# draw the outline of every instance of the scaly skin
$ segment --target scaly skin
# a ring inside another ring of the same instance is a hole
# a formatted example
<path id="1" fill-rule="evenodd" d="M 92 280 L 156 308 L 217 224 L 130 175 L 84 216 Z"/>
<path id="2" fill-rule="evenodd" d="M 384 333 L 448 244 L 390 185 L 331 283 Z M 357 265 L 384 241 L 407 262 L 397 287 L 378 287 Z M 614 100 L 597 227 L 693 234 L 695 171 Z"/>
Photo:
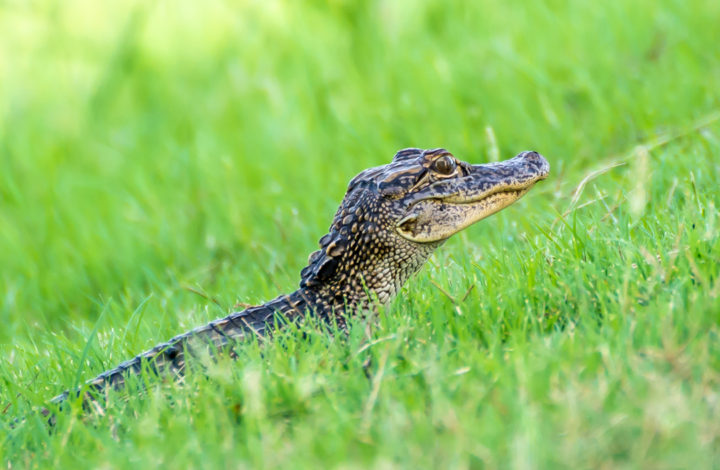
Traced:
<path id="1" fill-rule="evenodd" d="M 123 388 L 128 374 L 139 374 L 144 367 L 155 373 L 182 377 L 188 358 L 202 353 L 226 351 L 233 356 L 232 345 L 252 335 L 264 335 L 277 325 L 302 319 L 306 315 L 316 315 L 324 320 L 333 320 L 344 329 L 347 316 L 372 307 L 374 302 L 388 303 L 409 277 L 418 271 L 434 250 L 453 234 L 509 205 L 521 197 L 538 181 L 547 177 L 549 170 L 548 162 L 536 152 L 524 152 L 507 161 L 474 166 L 456 159 L 445 149 L 422 150 L 414 148 L 399 151 L 389 164 L 363 171 L 352 180 L 327 234 L 320 239 L 320 249 L 310 255 L 307 267 L 302 270 L 300 286 L 297 291 L 215 321 L 173 338 L 100 375 L 86 384 L 85 403 L 93 402 L 107 390 Z M 58 406 L 71 394 L 66 392 L 51 401 Z"/>

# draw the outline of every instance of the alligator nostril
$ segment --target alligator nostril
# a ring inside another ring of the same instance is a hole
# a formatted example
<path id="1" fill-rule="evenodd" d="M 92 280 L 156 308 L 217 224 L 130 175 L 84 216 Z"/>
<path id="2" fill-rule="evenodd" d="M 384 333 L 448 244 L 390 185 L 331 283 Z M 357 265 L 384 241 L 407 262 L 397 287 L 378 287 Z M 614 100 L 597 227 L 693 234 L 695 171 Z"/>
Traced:
<path id="1" fill-rule="evenodd" d="M 526 151 L 521 153 L 519 158 L 526 164 L 530 167 L 537 171 L 538 175 L 545 177 L 549 173 L 550 167 L 548 162 L 542 155 L 537 152 L 533 151 Z"/>

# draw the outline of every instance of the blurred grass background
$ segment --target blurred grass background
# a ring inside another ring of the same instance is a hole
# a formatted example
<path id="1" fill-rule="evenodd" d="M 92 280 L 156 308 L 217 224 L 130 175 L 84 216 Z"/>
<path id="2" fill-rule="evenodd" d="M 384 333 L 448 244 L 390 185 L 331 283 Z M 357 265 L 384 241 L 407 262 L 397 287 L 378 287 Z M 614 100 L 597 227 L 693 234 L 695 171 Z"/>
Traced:
<path id="1" fill-rule="evenodd" d="M 10 466 L 313 466 L 536 467 L 680 467 L 717 465 L 720 442 L 720 303 L 718 221 L 720 166 L 720 36 L 720 3 L 713 1 L 504 2 L 380 1 L 99 2 L 93 1 L 0 2 L 0 401 L 3 421 L 168 337 L 228 312 L 241 303 L 258 303 L 295 288 L 307 256 L 326 229 L 351 177 L 366 167 L 384 164 L 403 146 L 444 147 L 471 163 L 510 157 L 527 148 L 542 152 L 552 164 L 552 178 L 517 205 L 451 239 L 392 305 L 367 338 L 359 326 L 347 341 L 320 337 L 307 342 L 292 333 L 263 350 L 249 347 L 247 361 L 219 365 L 213 380 L 191 379 L 187 386 L 121 405 L 91 423 L 69 415 L 50 436 L 38 419 L 12 431 L 0 425 L 0 457 Z M 373 378 L 366 380 L 361 363 L 372 356 Z"/>

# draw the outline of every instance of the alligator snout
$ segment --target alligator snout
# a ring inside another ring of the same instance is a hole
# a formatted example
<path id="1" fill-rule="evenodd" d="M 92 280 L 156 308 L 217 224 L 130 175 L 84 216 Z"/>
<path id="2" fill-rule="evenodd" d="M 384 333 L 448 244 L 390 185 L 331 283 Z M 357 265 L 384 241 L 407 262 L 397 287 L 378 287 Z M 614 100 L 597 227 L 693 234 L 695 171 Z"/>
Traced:
<path id="1" fill-rule="evenodd" d="M 533 151 L 524 151 L 519 154 L 515 158 L 519 159 L 533 167 L 534 167 L 537 172 L 539 177 L 544 178 L 548 175 L 550 170 L 550 166 L 548 162 L 540 153 Z"/>

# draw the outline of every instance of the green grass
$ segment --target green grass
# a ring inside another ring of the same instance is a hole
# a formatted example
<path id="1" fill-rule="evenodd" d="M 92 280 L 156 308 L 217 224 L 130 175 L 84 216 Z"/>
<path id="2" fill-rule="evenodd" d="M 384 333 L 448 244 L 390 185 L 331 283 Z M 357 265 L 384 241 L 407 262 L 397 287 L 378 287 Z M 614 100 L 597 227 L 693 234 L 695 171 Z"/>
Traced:
<path id="1" fill-rule="evenodd" d="M 155 467 L 658 468 L 717 468 L 720 456 L 720 106 L 719 1 L 502 2 L 387 1 L 363 2 L 107 2 L 49 1 L 0 3 L 0 444 L 0 467 Z M 542 152 L 552 164 L 551 178 L 514 206 L 451 239 L 368 329 L 358 321 L 348 337 L 326 335 L 318 327 L 284 332 L 263 347 L 249 343 L 237 362 L 222 361 L 182 386 L 152 386 L 149 395 L 115 399 L 102 417 L 63 413 L 52 434 L 37 417 L 12 430 L 7 425 L 56 394 L 173 335 L 234 310 L 239 302 L 258 303 L 296 288 L 299 271 L 327 227 L 351 177 L 364 168 L 388 162 L 397 148 L 442 146 L 472 163 L 529 149 Z"/>

